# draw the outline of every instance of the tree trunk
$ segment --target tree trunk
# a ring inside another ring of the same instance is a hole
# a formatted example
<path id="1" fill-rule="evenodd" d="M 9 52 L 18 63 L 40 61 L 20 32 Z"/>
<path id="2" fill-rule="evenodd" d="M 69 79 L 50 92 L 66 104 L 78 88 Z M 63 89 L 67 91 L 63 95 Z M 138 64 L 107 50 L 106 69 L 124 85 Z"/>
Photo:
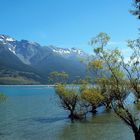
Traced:
<path id="1" fill-rule="evenodd" d="M 72 109 L 70 112 L 69 118 L 73 121 L 74 119 L 74 113 Z"/>
<path id="2" fill-rule="evenodd" d="M 79 120 L 83 119 L 85 114 L 83 113 L 76 113 L 73 111 L 71 111 L 69 117 L 73 123 L 74 120 Z"/>
<path id="3" fill-rule="evenodd" d="M 94 115 L 95 114 L 97 113 L 96 106 L 93 105 L 91 111 Z"/>
<path id="4" fill-rule="evenodd" d="M 138 132 L 136 132 L 135 135 L 135 140 L 140 140 L 140 133 Z"/>
<path id="5" fill-rule="evenodd" d="M 140 140 L 140 129 L 138 128 L 136 128 L 138 127 L 133 125 L 132 128 L 135 138 L 135 140 Z"/>
<path id="6" fill-rule="evenodd" d="M 106 105 L 106 110 L 109 111 L 112 109 L 111 104 L 110 103 L 106 103 L 105 107 Z"/>

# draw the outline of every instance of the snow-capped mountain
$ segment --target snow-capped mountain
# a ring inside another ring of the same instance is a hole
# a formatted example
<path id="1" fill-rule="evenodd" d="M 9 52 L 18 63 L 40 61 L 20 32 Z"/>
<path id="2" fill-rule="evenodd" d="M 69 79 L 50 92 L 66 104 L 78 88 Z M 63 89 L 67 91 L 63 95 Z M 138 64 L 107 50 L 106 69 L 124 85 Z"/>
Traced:
<path id="1" fill-rule="evenodd" d="M 53 53 L 60 56 L 69 58 L 78 57 L 76 58 L 85 57 L 89 55 L 87 54 L 80 49 L 74 48 L 62 48 L 51 46 L 42 46 L 39 44 L 35 42 L 27 41 L 29 40 L 24 40 L 18 41 L 11 37 L 6 35 L 0 35 L 0 43 L 7 45 L 7 48 L 19 58 L 22 62 L 26 64 L 30 64 L 34 63 L 35 58 L 36 56 L 39 61 L 46 57 L 48 54 L 49 53 Z"/>
<path id="2" fill-rule="evenodd" d="M 0 35 L 0 44 L 6 45 L 6 46 L 11 52 L 15 54 L 15 47 L 12 43 L 16 41 L 15 39 L 10 37 L 11 36 L 4 35 Z"/>
<path id="3" fill-rule="evenodd" d="M 15 39 L 10 37 L 11 36 L 4 35 L 0 35 L 0 41 L 4 43 L 6 43 L 16 41 Z"/>
<path id="4" fill-rule="evenodd" d="M 52 51 L 60 55 L 75 55 L 73 54 L 81 56 L 87 54 L 80 49 L 74 48 L 60 48 L 52 46 L 50 47 L 52 50 Z"/>
<path id="5" fill-rule="evenodd" d="M 80 62 L 80 58 L 86 57 L 90 56 L 80 49 L 74 48 L 63 48 L 52 46 L 41 46 L 40 44 L 26 40 L 21 40 L 19 41 L 9 36 L 5 35 L 0 35 L 0 55 L 3 56 L 0 61 L 0 69 L 1 71 L 1 67 L 5 66 L 8 67 L 7 61 L 6 63 L 7 58 L 10 60 L 10 66 L 12 66 L 13 61 L 13 57 L 15 62 L 16 58 L 19 65 L 20 63 L 20 68 L 24 69 L 25 65 L 32 67 L 34 72 L 43 75 L 43 79 L 47 79 L 50 72 L 55 71 L 64 71 L 68 73 L 71 81 L 77 77 L 77 76 L 82 77 L 84 77 L 86 72 L 86 65 Z M 13 68 L 16 70 L 16 67 Z M 23 67 L 22 65 L 23 62 Z"/>

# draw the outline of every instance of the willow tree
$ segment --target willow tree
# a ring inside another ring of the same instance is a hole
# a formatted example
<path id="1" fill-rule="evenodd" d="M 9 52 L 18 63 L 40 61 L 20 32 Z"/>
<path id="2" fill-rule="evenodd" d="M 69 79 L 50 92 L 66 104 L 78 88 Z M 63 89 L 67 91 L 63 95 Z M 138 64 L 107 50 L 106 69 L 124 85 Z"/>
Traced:
<path id="1" fill-rule="evenodd" d="M 59 97 L 60 101 L 62 107 L 69 112 L 69 116 L 68 117 L 73 121 L 75 119 L 82 119 L 84 115 L 84 113 L 83 112 L 79 112 L 79 108 L 78 110 L 79 106 L 78 104 L 79 102 L 79 94 L 78 96 L 79 92 L 74 88 L 68 87 L 67 86 L 62 84 L 58 84 L 55 88 L 56 93 Z"/>
<path id="2" fill-rule="evenodd" d="M 104 84 L 104 94 L 106 94 L 111 97 L 110 98 L 111 105 L 114 111 L 119 118 L 129 126 L 133 132 L 136 140 L 140 140 L 140 129 L 139 120 L 136 118 L 139 118 L 139 110 L 136 110 L 137 114 L 138 115 L 133 114 L 131 109 L 133 105 L 127 104 L 126 103 L 126 99 L 128 95 L 129 95 L 132 88 L 134 89 L 132 85 L 134 80 L 134 77 L 130 77 L 129 74 L 129 73 L 133 73 L 133 70 L 136 71 L 136 69 L 128 69 L 130 70 L 126 73 L 127 69 L 125 69 L 127 64 L 125 62 L 123 58 L 124 58 L 121 53 L 118 49 L 115 49 L 111 50 L 107 49 L 107 43 L 109 42 L 110 38 L 106 33 L 101 33 L 91 40 L 91 45 L 95 46 L 94 47 L 94 52 L 99 60 L 103 62 L 104 63 L 103 68 L 104 71 L 108 71 L 108 75 L 102 74 L 102 77 L 106 79 L 103 84 Z M 138 82 L 139 82 L 139 74 L 134 76 L 136 77 Z M 101 90 L 102 88 L 101 83 L 97 85 Z M 135 54 L 135 49 L 132 49 L 133 53 Z M 138 97 L 139 96 L 136 96 L 136 101 Z M 134 95 L 136 95 L 135 92 L 136 92 L 135 90 Z M 137 66 L 136 63 L 135 66 Z"/>
<path id="3" fill-rule="evenodd" d="M 89 112 L 96 113 L 96 110 L 99 105 L 103 102 L 104 98 L 98 89 L 91 87 L 86 86 L 88 85 L 82 84 L 83 85 L 79 88 L 81 89 L 71 86 L 67 86 L 63 84 L 59 84 L 55 87 L 55 91 L 58 96 L 59 97 L 61 106 L 67 111 L 69 112 L 69 116 L 68 117 L 72 120 L 82 119 L 86 118 L 87 113 Z"/>
<path id="4" fill-rule="evenodd" d="M 98 89 L 93 87 L 86 87 L 82 89 L 81 90 L 80 95 L 84 105 L 85 105 L 89 108 L 88 111 L 93 113 L 93 114 L 97 112 L 97 107 L 99 107 L 102 103 L 104 99 L 103 95 L 102 95 Z"/>

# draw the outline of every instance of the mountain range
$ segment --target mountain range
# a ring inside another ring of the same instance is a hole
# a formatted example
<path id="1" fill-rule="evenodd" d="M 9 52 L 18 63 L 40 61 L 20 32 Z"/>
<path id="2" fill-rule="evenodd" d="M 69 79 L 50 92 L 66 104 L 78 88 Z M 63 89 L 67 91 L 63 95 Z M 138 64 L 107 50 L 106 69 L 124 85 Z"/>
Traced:
<path id="1" fill-rule="evenodd" d="M 69 74 L 69 78 L 68 81 L 71 82 L 77 78 L 77 77 L 82 78 L 84 78 L 86 74 L 86 65 L 85 63 L 81 63 L 81 59 L 85 58 L 84 59 L 89 57 L 89 55 L 80 49 L 74 48 L 61 48 L 53 46 L 41 46 L 39 43 L 33 42 L 26 40 L 21 40 L 19 41 L 9 36 L 5 35 L 0 35 L 0 84 L 49 84 L 49 82 L 48 77 L 51 72 L 56 71 L 61 72 L 63 71 Z"/>

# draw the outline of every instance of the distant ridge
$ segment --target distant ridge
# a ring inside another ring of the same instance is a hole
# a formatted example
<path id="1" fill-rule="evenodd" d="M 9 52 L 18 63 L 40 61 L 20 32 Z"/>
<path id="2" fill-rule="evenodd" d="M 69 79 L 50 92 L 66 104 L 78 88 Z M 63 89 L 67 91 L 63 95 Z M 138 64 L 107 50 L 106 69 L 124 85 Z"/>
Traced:
<path id="1" fill-rule="evenodd" d="M 63 48 L 52 46 L 41 46 L 39 43 L 35 42 L 31 42 L 27 40 L 21 40 L 19 41 L 7 35 L 0 34 L 0 84 L 49 84 L 48 77 L 50 72 L 55 71 L 64 71 L 69 74 L 69 82 L 71 82 L 77 78 L 77 77 L 82 78 L 84 78 L 86 74 L 86 64 L 80 62 L 80 58 L 81 59 L 89 57 L 89 55 L 80 49 L 74 48 Z"/>

